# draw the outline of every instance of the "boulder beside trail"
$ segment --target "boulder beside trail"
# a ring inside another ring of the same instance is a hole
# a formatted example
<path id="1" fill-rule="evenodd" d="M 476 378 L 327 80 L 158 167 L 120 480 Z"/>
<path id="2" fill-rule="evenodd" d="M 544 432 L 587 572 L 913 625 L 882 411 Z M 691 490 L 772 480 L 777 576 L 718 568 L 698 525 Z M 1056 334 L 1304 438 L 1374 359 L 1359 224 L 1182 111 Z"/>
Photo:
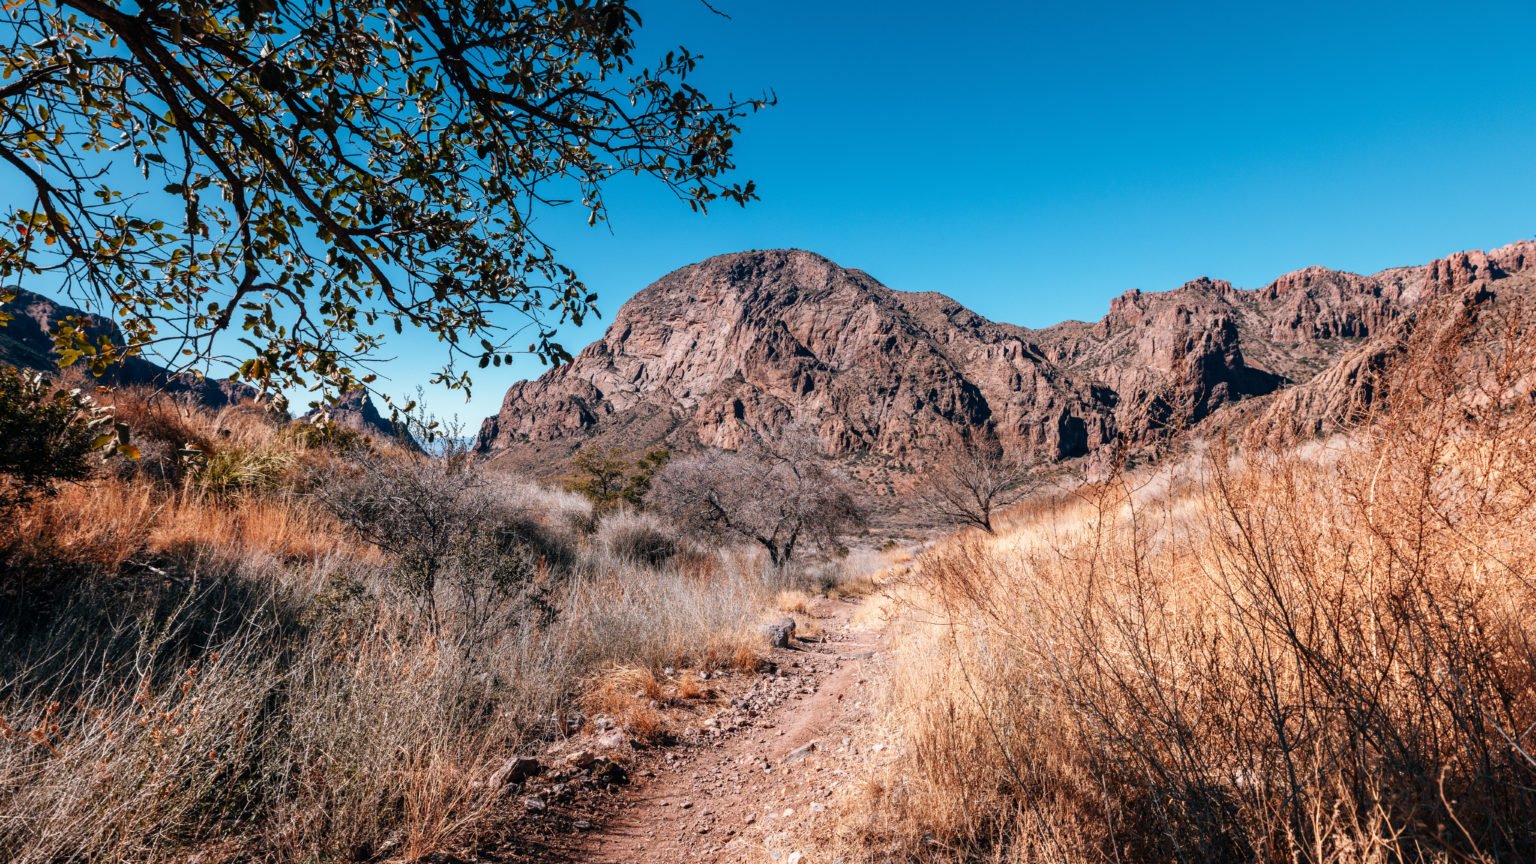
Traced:
<path id="1" fill-rule="evenodd" d="M 793 618 L 785 617 L 785 618 L 763 625 L 762 630 L 773 648 L 789 648 L 796 628 Z"/>

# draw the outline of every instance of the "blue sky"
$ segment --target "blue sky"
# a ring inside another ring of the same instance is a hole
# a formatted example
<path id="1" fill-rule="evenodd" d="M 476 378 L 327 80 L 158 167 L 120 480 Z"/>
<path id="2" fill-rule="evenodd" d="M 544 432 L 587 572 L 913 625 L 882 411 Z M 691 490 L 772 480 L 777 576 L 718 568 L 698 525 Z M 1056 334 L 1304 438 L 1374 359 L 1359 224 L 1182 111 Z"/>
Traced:
<path id="1" fill-rule="evenodd" d="M 611 226 L 588 229 L 578 210 L 548 214 L 540 227 L 600 295 L 604 320 L 563 334 L 572 351 L 597 337 L 622 301 L 663 273 L 714 254 L 751 248 L 802 247 L 865 270 L 896 290 L 941 290 L 991 318 L 1032 326 L 1102 316 L 1111 297 L 1127 289 L 1164 290 L 1204 274 L 1255 287 L 1283 272 L 1313 263 L 1366 272 L 1536 235 L 1536 15 L 1530 3 L 1000 3 L 850 2 L 846 0 L 714 0 L 728 21 L 693 0 L 639 0 L 645 49 L 658 53 L 680 42 L 705 55 L 699 82 L 707 91 L 775 89 L 781 104 L 748 122 L 738 159 L 764 199 L 745 210 L 725 206 L 701 218 L 652 185 L 627 182 L 613 188 Z M 512 370 L 482 370 L 468 406 L 460 394 L 433 395 L 430 407 L 473 423 L 496 409 L 506 384 L 542 371 L 535 360 L 521 358 Z M 441 360 L 431 343 L 408 338 L 386 372 L 403 393 Z"/>

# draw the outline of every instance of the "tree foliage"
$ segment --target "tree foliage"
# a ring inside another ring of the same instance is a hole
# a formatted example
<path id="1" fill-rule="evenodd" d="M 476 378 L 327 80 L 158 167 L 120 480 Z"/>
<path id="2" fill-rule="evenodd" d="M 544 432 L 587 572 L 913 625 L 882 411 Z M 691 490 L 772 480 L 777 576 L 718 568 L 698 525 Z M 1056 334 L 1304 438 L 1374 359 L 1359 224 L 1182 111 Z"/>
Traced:
<path id="1" fill-rule="evenodd" d="M 622 504 L 638 507 L 642 505 L 657 472 L 668 463 L 671 453 L 665 448 L 654 448 L 636 460 L 624 449 L 593 446 L 581 449 L 572 459 L 573 475 L 566 480 L 566 488 L 591 500 L 598 510 L 609 509 Z"/>
<path id="2" fill-rule="evenodd" d="M 126 352 L 149 350 L 184 363 L 226 362 L 235 375 L 270 389 L 321 382 L 342 393 L 373 378 L 366 370 L 389 332 L 420 327 L 446 344 L 447 361 L 433 381 L 468 387 L 467 363 L 499 365 L 524 348 L 546 360 L 564 359 L 551 327 L 592 314 L 594 297 L 534 229 L 546 206 L 576 202 L 591 225 L 605 219 L 604 187 L 616 174 L 648 175 L 698 211 L 719 199 L 742 204 L 755 197 L 753 184 L 730 181 L 738 122 L 772 98 L 715 100 L 689 83 L 699 58 L 682 47 L 643 67 L 635 54 L 640 18 L 626 0 L 233 0 L 16 0 L 0 10 L 0 175 L 13 196 L 0 218 L 0 281 L 51 272 L 72 299 L 122 323 L 127 349 L 85 336 L 83 322 L 64 321 L 56 334 L 65 363 L 86 360 L 99 370 Z M 514 329 L 494 319 L 499 309 L 521 314 Z"/>
<path id="3" fill-rule="evenodd" d="M 774 443 L 755 442 L 741 451 L 712 450 L 673 462 L 659 473 L 649 500 L 654 508 L 676 520 L 681 527 L 709 537 L 732 536 L 763 546 L 775 566 L 785 566 L 807 542 L 825 547 L 834 546 L 841 538 L 866 526 L 867 518 L 844 477 L 821 454 L 813 437 L 791 428 Z"/>

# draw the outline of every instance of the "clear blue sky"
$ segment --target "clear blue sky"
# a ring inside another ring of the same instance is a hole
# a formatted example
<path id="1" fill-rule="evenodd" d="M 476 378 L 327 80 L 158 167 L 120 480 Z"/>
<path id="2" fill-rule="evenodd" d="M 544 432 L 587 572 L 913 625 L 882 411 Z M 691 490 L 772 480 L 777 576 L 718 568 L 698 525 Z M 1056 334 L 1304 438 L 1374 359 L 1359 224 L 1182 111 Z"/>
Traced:
<path id="1" fill-rule="evenodd" d="M 622 301 L 663 273 L 714 254 L 751 248 L 802 247 L 865 270 L 896 290 L 939 290 L 992 318 L 1030 326 L 1101 317 L 1111 297 L 1131 287 L 1161 291 L 1206 274 L 1252 288 L 1308 263 L 1366 272 L 1536 235 L 1536 15 L 1531 3 L 955 3 L 830 0 L 714 0 L 729 21 L 691 0 L 639 0 L 648 51 L 682 43 L 705 55 L 699 82 L 706 90 L 777 91 L 781 104 L 748 122 L 738 159 L 764 199 L 744 211 L 727 206 L 700 218 L 650 184 L 624 183 L 611 193 L 611 228 L 588 229 L 578 210 L 548 215 L 541 227 L 600 296 L 605 320 L 563 334 L 572 351 L 597 337 Z M 540 373 L 537 361 L 521 359 L 512 370 L 482 370 L 470 405 L 459 395 L 434 396 L 431 407 L 474 423 L 495 409 L 507 383 Z M 441 359 L 431 345 L 411 338 L 385 370 L 404 392 Z"/>

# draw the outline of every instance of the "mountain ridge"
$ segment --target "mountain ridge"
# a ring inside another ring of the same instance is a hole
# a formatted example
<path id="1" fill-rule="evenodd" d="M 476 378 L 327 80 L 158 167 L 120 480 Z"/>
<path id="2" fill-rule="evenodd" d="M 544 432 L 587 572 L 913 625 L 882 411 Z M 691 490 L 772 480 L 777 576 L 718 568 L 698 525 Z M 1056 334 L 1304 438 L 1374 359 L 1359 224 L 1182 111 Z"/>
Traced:
<path id="1" fill-rule="evenodd" d="M 621 307 L 605 334 L 565 365 L 510 387 L 498 413 L 484 422 L 476 446 L 484 455 L 543 474 L 586 443 L 628 447 L 737 447 L 749 436 L 773 436 L 792 424 L 812 427 L 829 453 L 866 467 L 917 467 L 964 436 L 980 435 L 1037 462 L 1063 461 L 1111 448 L 1143 446 L 1176 429 L 1193 426 L 1227 405 L 1263 397 L 1314 379 L 1428 297 L 1536 271 L 1536 243 L 1523 241 L 1492 250 L 1455 253 L 1429 263 L 1365 275 L 1313 266 L 1283 274 L 1260 288 L 1245 289 L 1205 276 L 1165 292 L 1127 291 L 1112 299 L 1104 317 L 1095 322 L 1066 321 L 1037 330 L 988 319 L 940 292 L 896 292 L 866 273 L 805 250 L 762 250 L 715 256 L 659 278 Z"/>
<path id="2" fill-rule="evenodd" d="M 607 332 L 568 364 L 509 388 L 501 410 L 481 426 L 479 451 L 528 469 L 551 465 L 588 443 L 641 447 L 738 446 L 747 435 L 775 435 L 790 423 L 812 426 L 829 452 L 846 458 L 916 466 L 963 436 L 981 434 L 1034 461 L 1071 460 L 1114 445 L 1140 446 L 1173 429 L 1194 425 L 1222 407 L 1309 381 L 1427 297 L 1536 269 L 1536 243 L 1525 241 L 1486 252 L 1462 252 L 1419 266 L 1397 267 L 1366 275 L 1313 266 L 1286 273 L 1260 288 L 1244 289 L 1205 276 L 1166 292 L 1122 292 L 1098 322 L 1068 321 L 1037 330 L 989 320 L 940 292 L 895 292 L 868 275 L 806 250 L 764 250 L 716 256 L 669 273 L 624 303 Z"/>

